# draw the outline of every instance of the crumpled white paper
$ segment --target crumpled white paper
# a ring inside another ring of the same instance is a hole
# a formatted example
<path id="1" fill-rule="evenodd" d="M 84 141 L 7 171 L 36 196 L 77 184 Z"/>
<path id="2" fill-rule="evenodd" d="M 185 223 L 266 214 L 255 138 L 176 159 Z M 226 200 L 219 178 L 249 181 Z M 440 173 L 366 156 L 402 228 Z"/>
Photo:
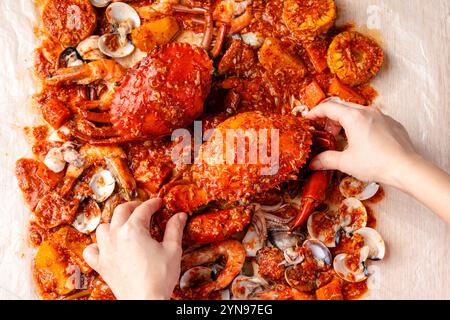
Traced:
<path id="1" fill-rule="evenodd" d="M 450 37 L 450 2 L 446 0 L 435 0 L 426 3 L 422 0 L 337 0 L 341 22 L 354 22 L 359 30 L 376 38 L 384 47 L 387 59 L 382 71 L 373 83 L 381 95 L 377 102 L 383 110 L 406 126 L 418 149 L 427 157 L 450 172 L 450 103 L 449 77 L 450 73 L 449 47 Z M 35 123 L 38 117 L 28 104 L 29 97 L 35 92 L 30 71 L 32 52 L 37 45 L 32 26 L 36 23 L 33 0 L 1 0 L 0 5 L 2 16 L 0 23 L 0 183 L 0 299 L 36 299 L 31 279 L 31 263 L 32 251 L 27 244 L 27 223 L 29 214 L 23 203 L 14 175 L 14 163 L 18 158 L 30 155 L 30 148 L 25 141 L 21 127 Z M 384 261 L 373 263 L 371 268 L 370 293 L 364 298 L 377 299 L 427 299 L 450 298 L 450 229 L 430 212 L 406 195 L 386 187 L 387 198 L 375 208 L 379 229 L 387 244 L 387 256 Z"/>

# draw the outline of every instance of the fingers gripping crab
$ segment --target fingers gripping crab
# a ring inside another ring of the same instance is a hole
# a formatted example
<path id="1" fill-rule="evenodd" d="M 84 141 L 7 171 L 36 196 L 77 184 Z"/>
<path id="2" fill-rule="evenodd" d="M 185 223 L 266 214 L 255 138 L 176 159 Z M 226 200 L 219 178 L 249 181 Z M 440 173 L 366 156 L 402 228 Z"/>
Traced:
<path id="1" fill-rule="evenodd" d="M 190 243 L 208 243 L 223 240 L 230 237 L 247 226 L 251 219 L 252 207 L 250 203 L 252 197 L 274 188 L 283 182 L 297 179 L 296 175 L 306 163 L 310 156 L 313 143 L 317 146 L 327 146 L 334 145 L 334 138 L 328 134 L 315 129 L 309 121 L 289 115 L 280 115 L 276 114 L 264 115 L 258 112 L 249 112 L 240 114 L 225 121 L 217 126 L 213 135 L 220 135 L 225 136 L 227 132 L 234 132 L 233 140 L 238 139 L 239 130 L 243 131 L 274 130 L 278 131 L 279 153 L 278 170 L 273 174 L 264 174 L 263 169 L 268 165 L 261 159 L 252 164 L 229 163 L 225 161 L 228 156 L 235 160 L 238 151 L 230 150 L 224 145 L 218 144 L 217 140 L 211 137 L 200 147 L 200 154 L 203 159 L 217 159 L 221 164 L 216 161 L 212 164 L 206 160 L 197 165 L 191 167 L 182 178 L 168 183 L 161 191 L 165 207 L 156 218 L 160 226 L 164 229 L 164 223 L 171 215 L 181 211 L 192 213 L 214 201 L 226 204 L 227 208 L 215 210 L 194 216 L 188 224 L 186 234 Z M 304 185 L 302 207 L 298 216 L 293 222 L 291 228 L 295 229 L 303 223 L 318 204 L 322 201 L 328 186 L 329 173 L 318 172 L 313 174 Z M 250 145 L 257 145 L 271 151 L 271 144 L 277 142 L 264 139 L 260 137 L 253 141 L 251 136 L 245 145 L 245 154 L 249 154 Z M 227 150 L 218 157 L 218 150 L 223 147 Z"/>
<path id="2" fill-rule="evenodd" d="M 138 65 L 126 72 L 113 60 L 99 60 L 79 66 L 60 69 L 46 82 L 51 85 L 70 83 L 87 84 L 106 81 L 108 86 L 108 91 L 98 101 L 88 101 L 82 108 L 81 112 L 71 123 L 75 136 L 92 144 L 110 144 L 141 140 L 153 137 L 158 137 L 170 134 L 174 129 L 189 126 L 203 111 L 203 104 L 210 90 L 211 82 L 212 63 L 207 53 L 201 48 L 187 44 L 174 43 L 164 46 L 158 51 L 145 57 Z M 101 112 L 93 112 L 94 108 Z M 99 127 L 95 124 L 104 124 Z"/>

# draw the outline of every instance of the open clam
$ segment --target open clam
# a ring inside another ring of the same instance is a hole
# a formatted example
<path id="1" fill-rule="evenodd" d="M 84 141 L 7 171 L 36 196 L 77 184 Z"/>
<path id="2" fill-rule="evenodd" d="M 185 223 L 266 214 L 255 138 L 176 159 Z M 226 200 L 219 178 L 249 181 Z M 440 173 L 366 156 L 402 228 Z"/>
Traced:
<path id="1" fill-rule="evenodd" d="M 282 229 L 268 229 L 268 238 L 271 244 L 281 250 L 284 251 L 289 248 L 296 247 L 305 239 L 305 235 L 301 232 L 295 231 L 291 233 L 286 230 Z"/>
<path id="2" fill-rule="evenodd" d="M 187 270 L 181 277 L 179 282 L 179 286 L 181 290 L 196 287 L 201 285 L 207 283 L 214 281 L 213 276 L 215 272 L 213 268 L 210 268 L 201 266 L 197 266 Z M 225 300 L 230 300 L 230 293 L 228 289 L 224 289 L 214 293 L 217 294 L 216 299 Z"/>
<path id="3" fill-rule="evenodd" d="M 296 250 L 296 248 L 288 248 L 283 252 L 284 256 L 284 260 L 286 260 L 282 263 L 286 266 L 294 266 L 300 264 L 304 261 L 304 256 L 301 251 L 302 250 Z"/>
<path id="4" fill-rule="evenodd" d="M 353 177 L 349 176 L 342 180 L 339 186 L 339 189 L 342 195 L 347 198 L 355 198 L 362 201 L 372 198 L 378 191 L 380 187 L 379 184 L 373 182 L 371 183 L 366 183 L 359 180 Z"/>
<path id="5" fill-rule="evenodd" d="M 72 224 L 75 229 L 82 233 L 88 234 L 93 232 L 97 228 L 100 223 L 101 219 L 101 215 L 102 213 L 97 203 L 93 200 L 89 200 L 82 204 L 79 209 L 79 213 L 76 217 L 74 222 Z"/>
<path id="6" fill-rule="evenodd" d="M 365 263 L 369 254 L 369 248 L 365 246 L 360 250 L 359 254 L 352 254 L 352 255 L 344 253 L 337 255 L 334 260 L 333 263 L 334 270 L 339 277 L 349 282 L 360 282 L 366 280 L 369 274 L 368 273 Z"/>
<path id="7" fill-rule="evenodd" d="M 363 203 L 359 200 L 355 198 L 346 198 L 341 204 L 339 208 L 340 224 L 343 230 L 348 233 L 351 233 L 357 230 L 365 227 L 367 223 L 368 217 L 366 209 Z"/>
<path id="8" fill-rule="evenodd" d="M 92 198 L 98 202 L 103 202 L 109 198 L 113 194 L 115 187 L 116 182 L 114 177 L 110 171 L 106 170 L 101 170 L 94 175 L 91 179 L 89 185 L 93 193 Z"/>
<path id="9" fill-rule="evenodd" d="M 303 247 L 309 249 L 316 260 L 318 262 L 321 264 L 331 265 L 332 263 L 332 256 L 328 248 L 321 242 L 317 240 L 311 239 L 307 240 L 303 243 Z"/>
<path id="10" fill-rule="evenodd" d="M 115 31 L 104 35 L 100 37 L 98 44 L 100 51 L 107 56 L 114 58 L 121 58 L 130 55 L 135 50 L 135 46 L 129 41 L 128 36 L 134 28 L 140 27 L 141 23 L 140 17 L 134 8 L 127 4 L 122 2 L 115 2 L 110 4 L 106 10 L 106 16 L 109 22 L 113 27 Z"/>
<path id="11" fill-rule="evenodd" d="M 101 52 L 99 48 L 99 44 L 100 36 L 96 35 L 93 35 L 80 42 L 76 48 L 78 53 L 84 61 L 91 61 L 98 60 L 106 58 L 106 56 Z"/>
<path id="12" fill-rule="evenodd" d="M 207 283 L 212 281 L 212 276 L 213 270 L 210 268 L 201 266 L 197 266 L 187 270 L 181 277 L 179 284 L 181 290 L 188 288 L 195 287 L 202 284 Z"/>
<path id="13" fill-rule="evenodd" d="M 383 239 L 379 233 L 374 229 L 366 227 L 358 230 L 354 233 L 359 235 L 363 237 L 364 241 L 364 246 L 367 246 L 369 250 L 368 255 L 368 259 L 375 260 L 382 260 L 385 255 L 385 244 Z"/>
<path id="14" fill-rule="evenodd" d="M 340 225 L 336 215 L 332 212 L 314 212 L 308 219 L 307 224 L 307 228 L 309 236 L 313 239 L 317 239 L 329 248 L 333 248 L 337 245 L 339 238 L 339 233 Z"/>
<path id="15" fill-rule="evenodd" d="M 91 4 L 95 7 L 102 8 L 108 6 L 111 2 L 111 0 L 90 0 Z"/>
<path id="16" fill-rule="evenodd" d="M 268 285 L 268 284 L 263 278 L 257 277 L 242 276 L 242 275 L 235 278 L 232 283 L 231 287 L 231 291 L 233 299 L 242 300 L 248 299 L 252 297 L 256 293 L 263 291 Z"/>

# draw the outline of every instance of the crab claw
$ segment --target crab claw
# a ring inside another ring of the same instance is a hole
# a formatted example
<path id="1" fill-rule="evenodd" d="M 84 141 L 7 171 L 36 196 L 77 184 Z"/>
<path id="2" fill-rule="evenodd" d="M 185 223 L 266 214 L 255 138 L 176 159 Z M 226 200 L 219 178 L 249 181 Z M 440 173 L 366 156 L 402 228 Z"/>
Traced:
<path id="1" fill-rule="evenodd" d="M 293 231 L 304 223 L 317 207 L 319 205 L 325 200 L 326 193 L 331 177 L 332 171 L 316 171 L 308 178 L 304 186 L 301 198 L 301 208 L 299 213 L 296 217 L 292 222 L 290 227 L 290 231 Z"/>

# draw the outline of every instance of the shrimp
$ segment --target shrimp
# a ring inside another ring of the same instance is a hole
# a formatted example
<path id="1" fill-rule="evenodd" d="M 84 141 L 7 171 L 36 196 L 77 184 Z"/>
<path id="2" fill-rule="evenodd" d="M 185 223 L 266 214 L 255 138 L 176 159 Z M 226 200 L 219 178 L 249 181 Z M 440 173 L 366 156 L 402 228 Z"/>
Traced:
<path id="1" fill-rule="evenodd" d="M 226 288 L 241 271 L 245 261 L 246 253 L 244 246 L 240 242 L 233 240 L 226 240 L 184 255 L 182 259 L 182 273 L 191 268 L 197 266 L 213 263 L 222 258 L 226 258 L 226 264 L 214 281 L 205 283 L 193 288 L 186 288 L 182 290 L 178 287 L 175 289 L 173 297 L 175 299 L 205 299 L 213 292 Z"/>

